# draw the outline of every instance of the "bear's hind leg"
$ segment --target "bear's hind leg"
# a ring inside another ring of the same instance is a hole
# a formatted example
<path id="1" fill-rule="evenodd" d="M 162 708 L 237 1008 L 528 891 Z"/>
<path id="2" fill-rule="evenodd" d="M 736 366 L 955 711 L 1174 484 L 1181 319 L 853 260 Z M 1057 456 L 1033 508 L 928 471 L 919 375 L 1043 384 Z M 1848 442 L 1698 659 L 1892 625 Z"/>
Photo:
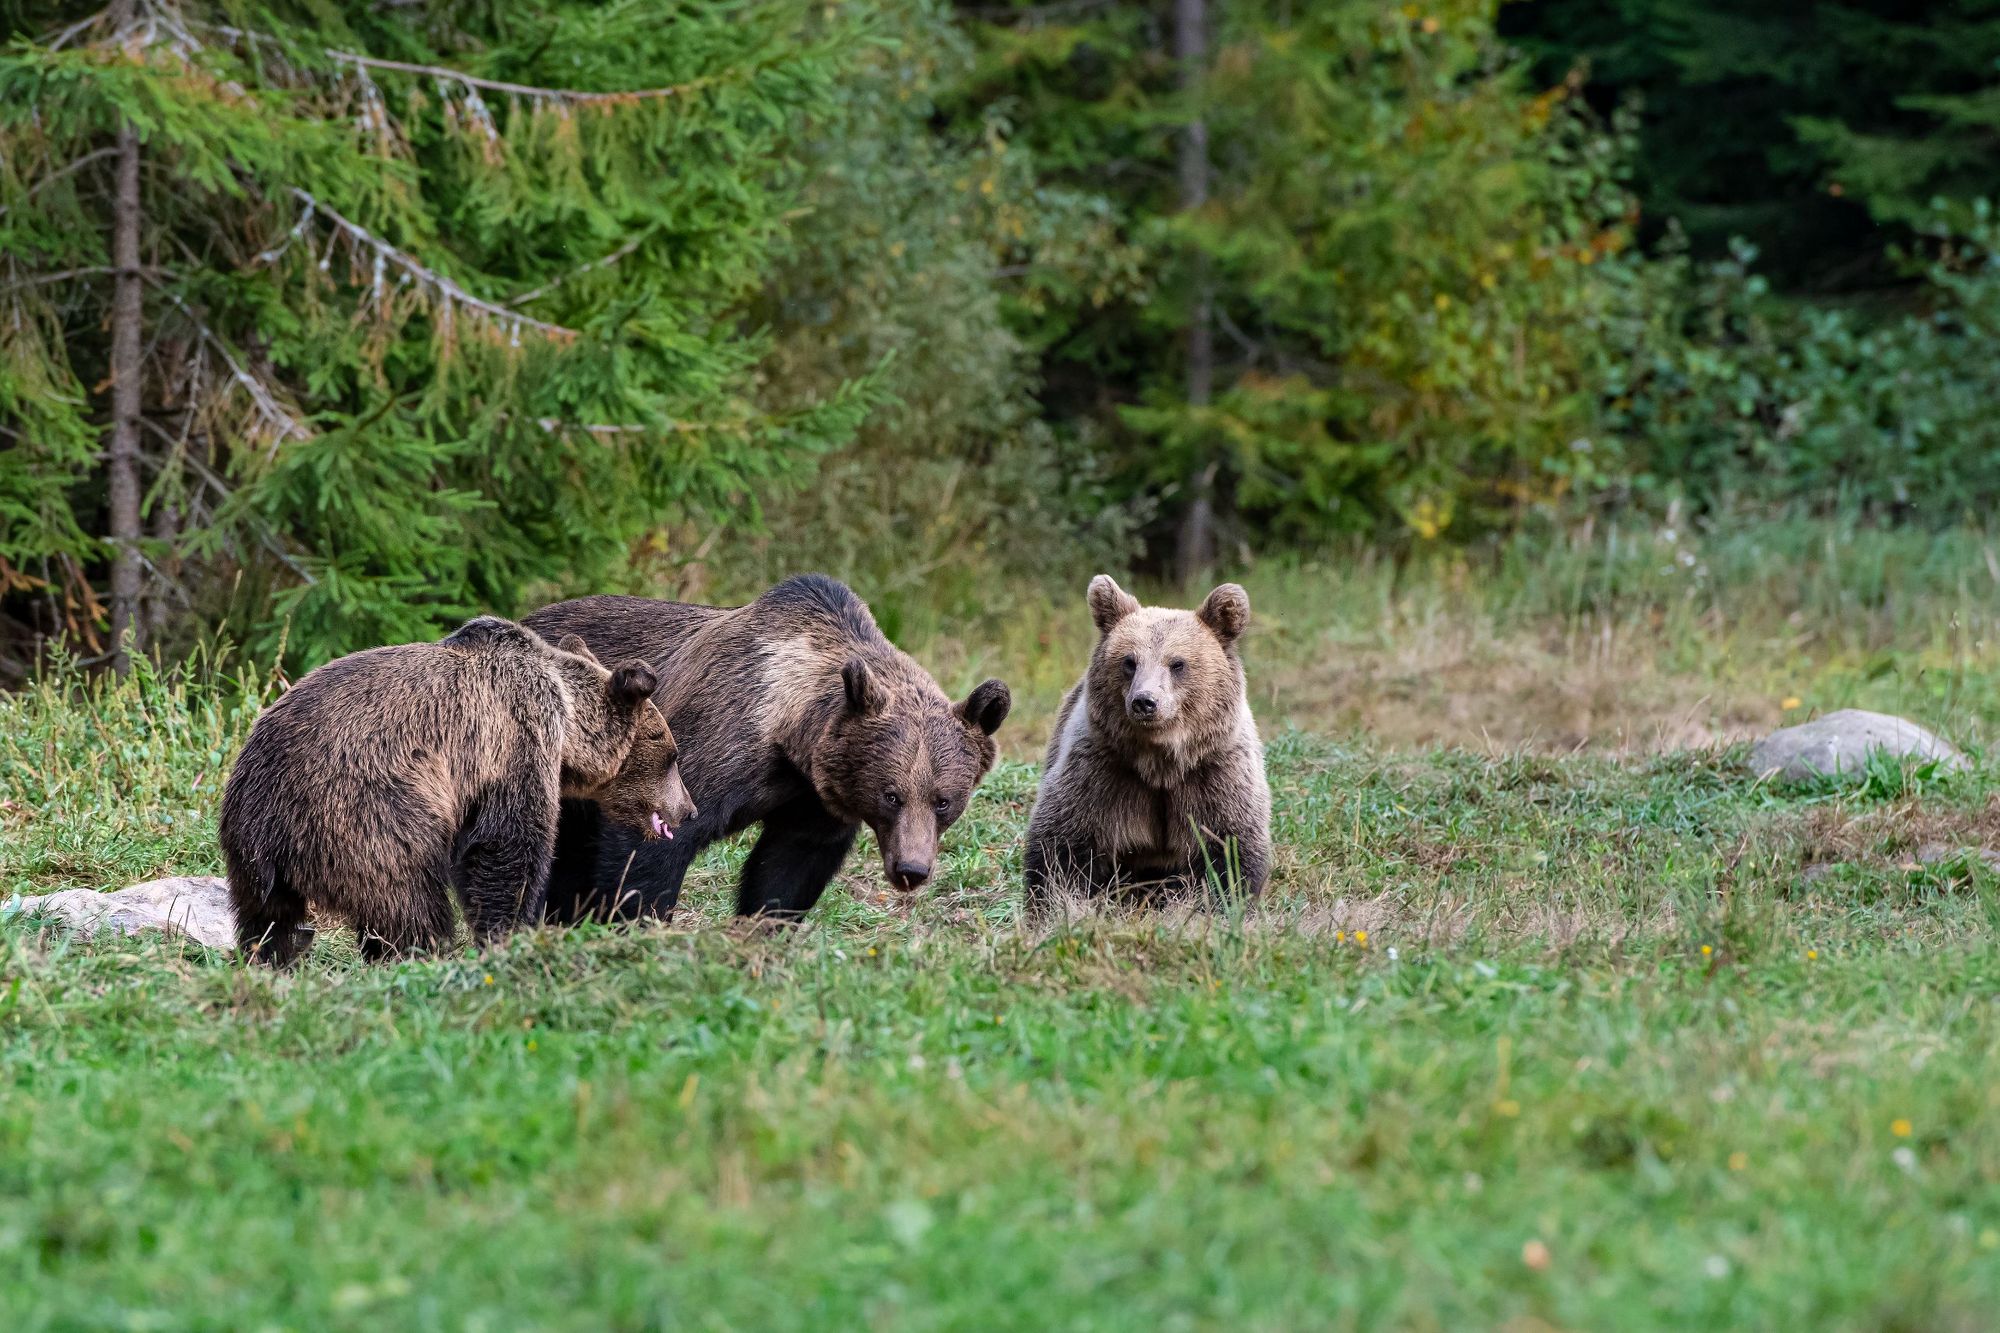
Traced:
<path id="1" fill-rule="evenodd" d="M 489 943 L 522 922 L 537 922 L 543 917 L 556 834 L 553 804 L 525 793 L 486 799 L 460 853 L 454 878 L 474 937 L 481 944 Z"/>
<path id="2" fill-rule="evenodd" d="M 350 914 L 351 923 L 359 940 L 362 956 L 369 962 L 380 962 L 437 951 L 452 940 L 456 925 L 451 902 L 451 879 L 445 864 L 437 864 L 413 873 L 413 883 L 393 886 L 395 898 L 381 898 Z"/>

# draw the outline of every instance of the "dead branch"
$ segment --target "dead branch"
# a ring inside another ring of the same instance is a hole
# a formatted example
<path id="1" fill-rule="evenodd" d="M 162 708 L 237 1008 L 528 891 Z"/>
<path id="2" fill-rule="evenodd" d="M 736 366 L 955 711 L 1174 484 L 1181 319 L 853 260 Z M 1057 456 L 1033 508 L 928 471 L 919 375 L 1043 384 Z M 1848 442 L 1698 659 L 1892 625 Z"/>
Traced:
<path id="1" fill-rule="evenodd" d="M 278 444 L 289 438 L 310 438 L 311 433 L 283 408 L 267 386 L 246 370 L 223 342 L 179 295 L 163 285 L 156 283 L 157 289 L 182 312 L 200 336 L 227 365 L 236 384 L 245 390 L 257 412 L 277 432 L 270 449 L 274 452 Z"/>
<path id="2" fill-rule="evenodd" d="M 524 327 L 536 330 L 550 337 L 567 342 L 579 336 L 576 330 L 536 319 L 504 306 L 474 296 L 460 285 L 348 219 L 301 188 L 291 187 L 290 192 L 311 209 L 325 215 L 350 242 L 368 247 L 378 259 L 444 296 L 451 303 L 465 307 L 497 322 L 509 325 L 515 336 Z"/>

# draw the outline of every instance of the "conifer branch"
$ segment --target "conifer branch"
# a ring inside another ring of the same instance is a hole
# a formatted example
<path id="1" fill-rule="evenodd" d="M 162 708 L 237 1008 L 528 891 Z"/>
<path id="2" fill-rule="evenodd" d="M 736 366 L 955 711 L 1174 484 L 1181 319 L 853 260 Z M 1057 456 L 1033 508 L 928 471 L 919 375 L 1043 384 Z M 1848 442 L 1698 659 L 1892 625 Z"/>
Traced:
<path id="1" fill-rule="evenodd" d="M 534 300 L 577 277 L 594 270 L 613 266 L 636 251 L 648 237 L 643 232 L 604 257 L 588 262 L 556 277 L 541 285 L 513 298 L 514 302 L 518 304 Z"/>
<path id="2" fill-rule="evenodd" d="M 524 327 L 536 330 L 557 341 L 568 342 L 580 336 L 576 330 L 536 319 L 509 308 L 475 296 L 445 275 L 439 273 L 345 217 L 303 189 L 291 186 L 290 193 L 314 212 L 322 214 L 352 243 L 365 247 L 376 257 L 378 275 L 383 264 L 397 268 L 405 276 L 442 295 L 448 303 L 464 307 L 486 318 L 509 326 L 517 342 L 520 329 Z"/>
<path id="3" fill-rule="evenodd" d="M 143 423 L 170 446 L 178 448 L 173 458 L 191 469 L 201 482 L 211 489 L 222 503 L 227 504 L 234 498 L 234 492 L 211 467 L 196 454 L 181 448 L 186 442 L 184 438 L 177 438 L 156 423 L 149 420 Z M 266 522 L 252 514 L 249 523 L 261 545 L 308 584 L 317 584 L 318 580 L 299 558 L 285 548 Z"/>
<path id="4" fill-rule="evenodd" d="M 597 92 L 537 86 L 480 77 L 448 67 L 413 63 L 330 49 L 325 54 L 334 61 L 359 67 L 399 72 L 459 83 L 466 88 L 500 93 L 539 102 L 575 105 L 622 105 L 681 97 L 717 82 L 714 78 L 695 79 L 683 84 L 619 92 Z"/>
<path id="5" fill-rule="evenodd" d="M 692 429 L 684 423 L 670 423 L 666 426 L 657 428 L 635 423 L 631 424 L 582 424 L 565 422 L 557 418 L 546 417 L 538 419 L 536 424 L 545 432 L 553 434 L 571 431 L 603 436 L 647 433 L 657 429 L 666 432 L 680 432 Z"/>
<path id="6" fill-rule="evenodd" d="M 113 266 L 84 266 L 15 279 L 0 285 L 0 292 L 11 291 L 63 282 L 78 278 L 116 276 L 122 271 Z"/>
<path id="7" fill-rule="evenodd" d="M 104 147 L 84 154 L 45 176 L 35 180 L 22 194 L 22 202 L 29 200 L 42 189 L 95 162 L 115 156 L 117 150 L 113 147 Z M 10 210 L 12 206 L 0 207 L 0 217 L 4 217 Z"/>
<path id="8" fill-rule="evenodd" d="M 278 444 L 289 438 L 309 439 L 312 434 L 282 407 L 268 386 L 244 368 L 226 345 L 179 295 L 163 285 L 156 283 L 156 288 L 187 318 L 197 334 L 222 360 L 229 370 L 233 381 L 244 390 L 256 411 L 275 432 L 270 449 L 274 452 Z"/>
<path id="9" fill-rule="evenodd" d="M 478 76 L 447 66 L 404 61 L 327 47 L 323 54 L 333 62 L 361 69 L 371 69 L 402 73 L 455 83 L 471 91 L 482 90 L 546 104 L 583 105 L 623 105 L 682 97 L 721 81 L 714 77 L 697 78 L 682 84 L 626 91 L 590 91 L 539 86 Z M 265 35 L 218 24 L 212 30 L 238 43 L 271 43 L 273 39 Z"/>

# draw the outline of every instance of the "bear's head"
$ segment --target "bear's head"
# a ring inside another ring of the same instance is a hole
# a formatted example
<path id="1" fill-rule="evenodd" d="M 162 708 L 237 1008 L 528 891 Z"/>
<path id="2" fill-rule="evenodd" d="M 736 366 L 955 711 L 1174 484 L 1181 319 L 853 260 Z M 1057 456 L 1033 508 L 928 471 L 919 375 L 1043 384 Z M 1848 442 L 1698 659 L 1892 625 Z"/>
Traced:
<path id="1" fill-rule="evenodd" d="M 933 875 L 941 834 L 962 815 L 977 785 L 995 761 L 997 750 L 992 737 L 1009 713 L 1012 697 L 1005 683 L 992 678 L 975 687 L 963 701 L 953 705 L 926 672 L 899 653 L 852 655 L 840 669 L 841 694 L 831 721 L 814 752 L 812 780 L 823 805 L 841 822 L 866 825 L 876 834 L 888 883 L 903 891 L 916 890 Z"/>
<path id="2" fill-rule="evenodd" d="M 1099 636 L 1087 676 L 1089 717 L 1094 729 L 1134 749 L 1177 752 L 1191 756 L 1230 735 L 1244 695 L 1244 679 L 1236 644 L 1249 622 L 1249 600 L 1244 588 L 1230 582 L 1216 587 L 1196 611 L 1144 607 L 1107 575 L 1098 575 L 1090 582 L 1087 599 Z"/>
<path id="3" fill-rule="evenodd" d="M 569 660 L 562 665 L 576 708 L 563 740 L 562 796 L 596 801 L 607 821 L 629 828 L 648 839 L 671 838 L 674 829 L 697 812 L 680 774 L 676 742 L 652 697 L 659 684 L 656 673 L 643 661 L 629 661 L 607 671 L 578 636 L 569 635 L 557 647 Z"/>

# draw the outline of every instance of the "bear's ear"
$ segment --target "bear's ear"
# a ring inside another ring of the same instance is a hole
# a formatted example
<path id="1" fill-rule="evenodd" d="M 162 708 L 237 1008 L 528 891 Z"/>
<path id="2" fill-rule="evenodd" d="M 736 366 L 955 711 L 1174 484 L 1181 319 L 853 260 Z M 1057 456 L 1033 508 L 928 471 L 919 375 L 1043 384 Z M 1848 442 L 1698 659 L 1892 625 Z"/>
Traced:
<path id="1" fill-rule="evenodd" d="M 1196 613 L 1199 618 L 1226 647 L 1231 644 L 1243 633 L 1249 622 L 1250 606 L 1247 593 L 1239 584 L 1225 583 L 1217 587 L 1210 593 Z"/>
<path id="2" fill-rule="evenodd" d="M 962 721 L 989 736 L 995 733 L 1008 716 L 1011 706 L 1011 695 L 1008 685 L 997 679 L 988 679 L 977 686 L 955 710 Z"/>
<path id="3" fill-rule="evenodd" d="M 647 662 L 634 660 L 620 664 L 611 674 L 608 686 L 609 697 L 622 709 L 630 709 L 652 696 L 658 686 L 658 677 Z"/>
<path id="4" fill-rule="evenodd" d="M 1093 578 L 1088 588 L 1087 599 L 1095 626 L 1102 635 L 1124 618 L 1140 609 L 1137 599 L 1128 594 L 1108 575 L 1101 574 Z"/>
<path id="5" fill-rule="evenodd" d="M 594 663 L 599 661 L 583 639 L 577 635 L 573 633 L 564 635 L 557 645 L 558 650 L 581 657 Z"/>
<path id="6" fill-rule="evenodd" d="M 846 705 L 851 713 L 862 716 L 878 713 L 886 706 L 887 700 L 885 692 L 866 662 L 858 657 L 848 659 L 842 670 Z"/>

